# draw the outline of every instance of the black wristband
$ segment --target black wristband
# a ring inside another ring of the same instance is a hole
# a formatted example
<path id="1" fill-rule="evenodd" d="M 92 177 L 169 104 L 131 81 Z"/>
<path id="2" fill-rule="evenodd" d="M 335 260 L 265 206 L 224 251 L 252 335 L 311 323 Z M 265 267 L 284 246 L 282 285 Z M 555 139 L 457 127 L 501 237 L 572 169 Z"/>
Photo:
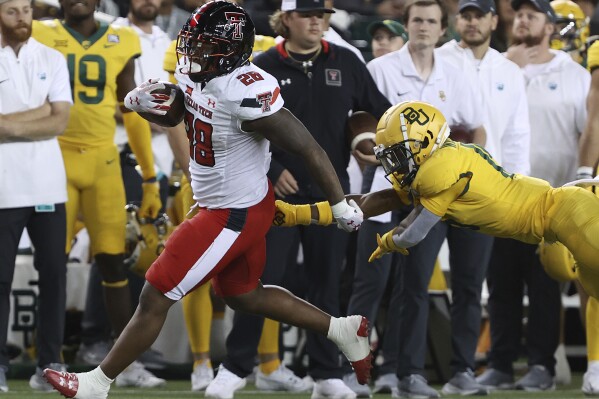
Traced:
<path id="1" fill-rule="evenodd" d="M 157 180 L 156 176 L 149 178 L 143 181 L 143 183 L 156 183 L 157 181 Z"/>

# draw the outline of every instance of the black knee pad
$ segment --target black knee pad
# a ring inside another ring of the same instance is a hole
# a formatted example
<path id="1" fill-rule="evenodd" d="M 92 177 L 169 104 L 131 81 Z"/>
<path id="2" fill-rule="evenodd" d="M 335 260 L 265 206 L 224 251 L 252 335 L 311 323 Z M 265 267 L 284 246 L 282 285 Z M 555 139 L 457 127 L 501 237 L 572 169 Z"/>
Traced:
<path id="1" fill-rule="evenodd" d="M 119 254 L 115 255 L 109 254 L 95 254 L 95 259 L 104 283 L 112 284 L 113 283 L 119 283 L 127 280 L 127 277 L 124 262 L 124 254 Z"/>

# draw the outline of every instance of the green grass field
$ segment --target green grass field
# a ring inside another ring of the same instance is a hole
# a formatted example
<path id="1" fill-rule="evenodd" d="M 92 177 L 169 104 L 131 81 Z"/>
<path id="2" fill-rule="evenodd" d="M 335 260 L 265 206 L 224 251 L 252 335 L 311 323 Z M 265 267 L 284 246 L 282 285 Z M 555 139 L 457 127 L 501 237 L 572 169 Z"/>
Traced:
<path id="1" fill-rule="evenodd" d="M 190 392 L 190 381 L 179 380 L 169 381 L 165 388 L 148 390 L 136 389 L 124 389 L 113 387 L 108 398 L 121 399 L 133 399 L 146 398 L 150 399 L 183 398 L 204 398 L 203 393 Z M 494 398 L 525 399 L 555 398 L 564 399 L 585 398 L 580 390 L 581 384 L 581 374 L 574 374 L 572 383 L 568 386 L 560 386 L 556 391 L 535 393 L 528 393 L 517 391 L 500 391 L 492 393 L 489 397 Z M 33 392 L 29 387 L 27 380 L 14 380 L 9 381 L 10 392 L 0 394 L 0 398 L 36 399 L 45 398 L 63 398 L 58 394 Z M 256 390 L 253 385 L 249 385 L 245 389 L 236 393 L 235 398 L 255 398 L 278 399 L 288 398 L 299 399 L 309 399 L 311 394 L 267 393 Z M 389 394 L 374 395 L 375 398 L 391 398 Z M 443 397 L 454 398 L 460 398 L 458 394 Z M 440 385 L 434 388 L 441 389 Z"/>

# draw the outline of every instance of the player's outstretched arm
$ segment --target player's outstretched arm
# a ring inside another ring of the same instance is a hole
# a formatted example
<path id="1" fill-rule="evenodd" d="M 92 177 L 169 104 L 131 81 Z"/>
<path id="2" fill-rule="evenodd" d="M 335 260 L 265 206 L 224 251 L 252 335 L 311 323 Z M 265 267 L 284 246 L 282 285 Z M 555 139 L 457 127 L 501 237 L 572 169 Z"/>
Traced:
<path id="1" fill-rule="evenodd" d="M 276 213 L 273 221 L 273 225 L 281 227 L 289 227 L 299 225 L 307 225 L 311 224 L 328 225 L 332 223 L 332 214 L 330 206 L 328 202 L 321 202 L 313 204 L 309 204 L 293 205 L 277 199 L 276 204 Z M 404 204 L 393 188 L 370 193 L 364 195 L 356 194 L 352 194 L 346 195 L 346 199 L 355 201 L 363 212 L 365 218 L 367 218 L 385 213 L 392 210 L 398 209 Z"/>
<path id="2" fill-rule="evenodd" d="M 286 109 L 282 108 L 274 114 L 255 120 L 243 122 L 242 127 L 245 131 L 257 132 L 261 134 L 275 145 L 290 153 L 300 156 L 303 160 L 309 172 L 325 194 L 331 206 L 332 215 L 337 221 L 339 227 L 347 231 L 353 231 L 359 228 L 363 220 L 363 215 L 358 205 L 354 201 L 347 202 L 335 171 L 326 153 L 315 140 L 302 123 Z"/>

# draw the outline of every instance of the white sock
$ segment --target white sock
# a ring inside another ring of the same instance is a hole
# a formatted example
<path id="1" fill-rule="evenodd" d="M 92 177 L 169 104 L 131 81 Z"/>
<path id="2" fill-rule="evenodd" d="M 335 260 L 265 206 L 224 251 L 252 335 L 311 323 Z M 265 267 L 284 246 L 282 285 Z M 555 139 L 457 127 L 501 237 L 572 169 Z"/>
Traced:
<path id="1" fill-rule="evenodd" d="M 592 360 L 594 361 L 589 361 L 588 364 L 587 371 L 591 371 L 598 372 L 599 374 L 599 361 L 597 360 Z"/>
<path id="2" fill-rule="evenodd" d="M 331 317 L 327 338 L 334 342 L 348 359 L 348 360 L 352 362 L 364 359 L 370 352 L 370 349 L 368 345 L 364 346 L 360 344 L 360 338 L 356 335 L 357 328 L 363 317 L 356 315 L 340 318 Z M 357 326 L 352 323 L 353 319 L 357 324 Z"/>
<path id="3" fill-rule="evenodd" d="M 327 338 L 336 343 L 338 342 L 340 334 L 341 328 L 341 318 L 331 317 L 328 331 L 327 336 Z"/>
<path id="4" fill-rule="evenodd" d="M 113 380 L 106 376 L 99 366 L 89 372 L 83 373 L 77 373 L 79 384 L 77 392 L 74 398 L 99 399 L 106 399 L 108 395 L 108 391 Z"/>
<path id="5" fill-rule="evenodd" d="M 114 379 L 111 379 L 106 376 L 102 369 L 98 366 L 93 370 L 88 373 L 89 377 L 94 379 L 97 383 L 103 386 L 110 386 L 113 381 L 114 383 Z"/>

